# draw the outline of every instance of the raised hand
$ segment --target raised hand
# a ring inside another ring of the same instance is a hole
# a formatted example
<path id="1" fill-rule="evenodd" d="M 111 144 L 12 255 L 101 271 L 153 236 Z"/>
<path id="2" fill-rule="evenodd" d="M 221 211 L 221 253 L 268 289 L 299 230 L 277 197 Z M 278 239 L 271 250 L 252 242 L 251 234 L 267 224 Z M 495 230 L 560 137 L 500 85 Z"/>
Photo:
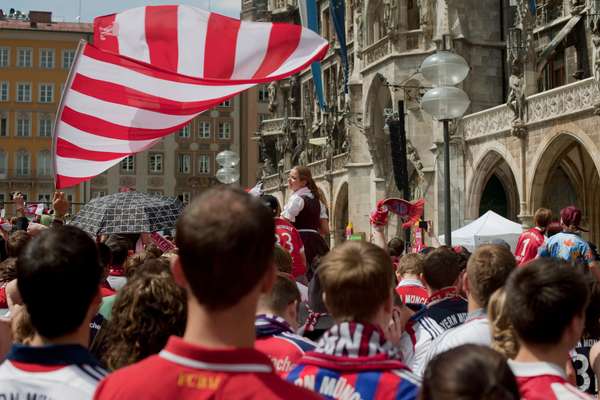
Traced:
<path id="1" fill-rule="evenodd" d="M 66 197 L 65 192 L 54 192 L 52 204 L 54 210 L 54 214 L 56 218 L 63 218 L 68 211 L 70 204 Z"/>

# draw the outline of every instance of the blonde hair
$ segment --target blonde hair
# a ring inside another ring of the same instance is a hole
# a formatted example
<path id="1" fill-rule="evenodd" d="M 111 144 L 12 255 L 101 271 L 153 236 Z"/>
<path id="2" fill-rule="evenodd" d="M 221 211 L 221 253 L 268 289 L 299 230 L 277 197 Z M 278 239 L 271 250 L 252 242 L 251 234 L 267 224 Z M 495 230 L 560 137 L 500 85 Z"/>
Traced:
<path id="1" fill-rule="evenodd" d="M 515 358 L 518 352 L 519 347 L 513 327 L 508 317 L 507 310 L 506 293 L 503 287 L 494 292 L 490 299 L 488 307 L 488 318 L 490 322 L 492 331 L 492 342 L 491 347 L 509 359 Z"/>
<path id="2" fill-rule="evenodd" d="M 379 247 L 367 242 L 348 241 L 334 249 L 323 258 L 317 272 L 326 300 L 326 306 L 329 312 L 335 319 L 343 321 L 369 321 L 383 304 L 391 298 L 394 284 L 393 269 L 389 255 Z"/>
<path id="3" fill-rule="evenodd" d="M 419 275 L 423 273 L 424 256 L 418 253 L 408 253 L 400 258 L 397 271 L 400 276 L 407 274 Z"/>

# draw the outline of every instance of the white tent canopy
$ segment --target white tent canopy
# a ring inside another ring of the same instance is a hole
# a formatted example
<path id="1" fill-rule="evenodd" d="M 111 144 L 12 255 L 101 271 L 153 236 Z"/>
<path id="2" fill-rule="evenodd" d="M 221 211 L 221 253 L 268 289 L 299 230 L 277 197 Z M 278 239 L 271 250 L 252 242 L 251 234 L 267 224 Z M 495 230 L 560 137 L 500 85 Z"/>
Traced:
<path id="1" fill-rule="evenodd" d="M 497 214 L 492 211 L 488 211 L 476 220 L 461 228 L 452 232 L 452 245 L 461 245 L 471 251 L 483 244 L 489 243 L 496 239 L 501 239 L 507 242 L 511 246 L 511 250 L 514 252 L 520 235 L 522 232 L 522 226 Z M 441 244 L 445 244 L 444 235 L 438 237 Z"/>

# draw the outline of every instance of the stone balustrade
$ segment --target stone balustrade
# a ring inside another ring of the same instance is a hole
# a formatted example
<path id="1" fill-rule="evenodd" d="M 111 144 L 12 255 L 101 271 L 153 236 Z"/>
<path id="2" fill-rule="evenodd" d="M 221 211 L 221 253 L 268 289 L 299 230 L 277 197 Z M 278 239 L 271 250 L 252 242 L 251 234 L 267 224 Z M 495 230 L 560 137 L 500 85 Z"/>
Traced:
<path id="1" fill-rule="evenodd" d="M 374 43 L 364 48 L 362 53 L 364 62 L 364 67 L 367 67 L 379 61 L 392 52 L 392 47 L 390 39 L 386 36 Z"/>
<path id="2" fill-rule="evenodd" d="M 263 190 L 267 191 L 267 192 L 275 190 L 279 188 L 280 183 L 280 179 L 279 174 L 275 174 L 273 175 L 267 176 L 262 179 L 263 183 Z"/>
<path id="3" fill-rule="evenodd" d="M 413 52 L 417 50 L 425 50 L 425 38 L 422 30 L 418 29 L 419 30 L 404 31 L 395 33 L 392 40 L 392 36 L 386 36 L 374 43 L 366 47 L 363 51 L 363 69 L 371 67 L 382 60 L 387 56 L 394 55 L 398 56 L 403 54 Z"/>
<path id="4" fill-rule="evenodd" d="M 332 162 L 332 172 L 344 170 L 349 158 L 349 153 L 343 153 L 333 157 Z"/>
<path id="5" fill-rule="evenodd" d="M 262 121 L 260 125 L 259 134 L 262 136 L 267 136 L 280 135 L 284 133 L 285 129 L 286 122 L 291 130 L 296 130 L 304 123 L 304 119 L 301 117 L 289 117 L 287 118 L 281 118 L 267 119 Z"/>
<path id="6" fill-rule="evenodd" d="M 584 111 L 590 111 L 600 99 L 598 88 L 593 77 L 530 96 L 527 100 L 527 116 L 526 125 L 530 125 L 548 121 Z M 465 116 L 460 125 L 466 141 L 472 140 L 510 131 L 512 127 L 513 113 L 505 104 Z"/>
<path id="7" fill-rule="evenodd" d="M 323 159 L 310 163 L 307 165 L 311 171 L 312 177 L 315 179 L 325 176 L 327 172 L 327 159 Z"/>

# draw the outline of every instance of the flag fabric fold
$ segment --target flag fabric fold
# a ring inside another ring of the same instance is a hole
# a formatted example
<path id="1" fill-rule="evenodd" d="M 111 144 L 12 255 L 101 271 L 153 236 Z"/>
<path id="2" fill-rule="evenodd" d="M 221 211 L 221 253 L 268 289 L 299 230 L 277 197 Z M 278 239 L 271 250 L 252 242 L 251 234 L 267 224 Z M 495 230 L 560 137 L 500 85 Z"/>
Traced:
<path id="1" fill-rule="evenodd" d="M 56 118 L 54 145 L 55 184 L 58 189 L 72 186 L 92 178 L 134 153 L 150 148 L 163 137 L 183 127 L 199 114 L 257 84 L 287 77 L 305 68 L 325 55 L 328 47 L 326 41 L 310 30 L 290 24 L 248 23 L 186 6 L 147 6 L 95 19 L 95 45 L 84 43 L 76 55 Z"/>
<path id="2" fill-rule="evenodd" d="M 94 19 L 94 45 L 103 50 L 150 64 L 161 69 L 196 78 L 236 80 L 265 79 L 269 81 L 289 76 L 288 71 L 298 69 L 313 52 L 326 44 L 325 40 L 312 31 L 293 24 L 243 21 L 185 5 L 164 5 L 139 7 Z"/>
<path id="3" fill-rule="evenodd" d="M 298 3 L 301 21 L 303 26 L 315 32 L 319 31 L 318 22 L 317 7 L 316 0 L 299 0 Z M 315 93 L 320 109 L 325 111 L 327 109 L 327 105 L 325 99 L 323 87 L 323 83 L 321 63 L 316 61 L 311 64 L 311 70 L 313 78 L 313 82 L 315 89 Z"/>
<path id="4" fill-rule="evenodd" d="M 345 4 L 344 0 L 330 0 L 330 4 L 331 10 L 330 15 L 335 29 L 336 35 L 339 45 L 339 52 L 342 64 L 344 83 L 344 93 L 348 94 L 349 72 L 349 65 L 345 29 Z"/>

